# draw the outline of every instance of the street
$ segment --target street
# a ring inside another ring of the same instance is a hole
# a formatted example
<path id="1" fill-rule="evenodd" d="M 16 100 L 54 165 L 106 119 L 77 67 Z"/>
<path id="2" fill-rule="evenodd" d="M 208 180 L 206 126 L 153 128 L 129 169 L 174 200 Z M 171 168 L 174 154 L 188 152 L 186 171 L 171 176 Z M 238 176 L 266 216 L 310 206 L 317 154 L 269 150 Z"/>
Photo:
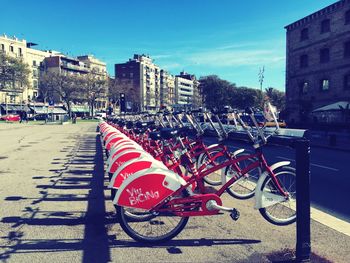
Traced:
<path id="1" fill-rule="evenodd" d="M 104 158 L 96 123 L 82 123 L 74 125 L 56 125 L 0 124 L 0 198 L 1 202 L 0 219 L 0 260 L 4 262 L 183 262 L 268 262 L 265 255 L 286 248 L 295 249 L 295 224 L 283 227 L 274 226 L 262 218 L 258 211 L 254 210 L 254 200 L 236 200 L 224 193 L 224 203 L 238 209 L 242 215 L 237 222 L 233 221 L 227 213 L 219 216 L 190 218 L 189 222 L 183 232 L 173 240 L 163 244 L 152 246 L 141 244 L 134 241 L 123 232 L 115 218 L 115 210 L 110 200 L 107 178 L 104 174 Z M 349 208 L 338 203 L 349 200 L 349 192 L 345 191 L 349 181 L 345 172 L 346 160 L 350 160 L 349 154 L 321 149 L 313 149 L 312 158 L 312 194 L 314 203 L 349 219 Z M 335 262 L 350 262 L 348 251 L 349 237 L 313 220 L 311 224 L 312 238 L 312 251 Z M 293 152 L 271 146 L 265 150 L 270 162 L 280 161 L 286 158 L 293 159 Z"/>
<path id="2" fill-rule="evenodd" d="M 311 147 L 311 156 L 310 160 L 311 178 L 310 189 L 312 206 L 350 223 L 350 206 L 347 204 L 350 199 L 350 192 L 348 189 L 350 185 L 350 177 L 347 165 L 350 159 L 350 152 L 329 149 L 317 147 Z M 295 166 L 295 152 L 293 149 L 285 147 L 268 145 L 264 149 L 267 159 L 270 164 L 281 161 L 287 160 L 292 162 L 292 166 Z M 242 148 L 249 152 L 253 151 L 251 145 L 243 142 L 228 142 L 231 150 Z M 215 143 L 215 138 L 207 138 L 207 142 Z"/>

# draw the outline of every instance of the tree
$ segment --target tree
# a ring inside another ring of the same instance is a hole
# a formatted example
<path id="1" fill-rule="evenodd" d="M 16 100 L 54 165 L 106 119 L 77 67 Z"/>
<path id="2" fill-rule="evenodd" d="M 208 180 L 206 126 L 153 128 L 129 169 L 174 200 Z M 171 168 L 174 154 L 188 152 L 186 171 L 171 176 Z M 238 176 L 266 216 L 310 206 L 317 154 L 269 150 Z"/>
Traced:
<path id="1" fill-rule="evenodd" d="M 95 77 L 97 76 L 92 73 L 83 76 L 83 89 L 82 91 L 84 95 L 84 98 L 88 101 L 91 117 L 94 113 L 94 109 L 95 105 L 97 99 L 104 97 L 102 96 L 107 96 L 107 83 L 106 79 Z"/>
<path id="2" fill-rule="evenodd" d="M 233 93 L 236 86 L 225 80 L 220 79 L 217 75 L 211 75 L 209 76 L 205 76 L 200 78 L 199 83 L 200 81 L 200 87 L 202 90 L 206 106 L 210 108 L 220 108 L 226 105 L 231 105 L 230 96 Z"/>
<path id="3" fill-rule="evenodd" d="M 285 109 L 285 93 L 274 88 L 270 87 L 265 89 L 265 95 L 273 105 L 277 107 L 277 109 L 281 111 Z"/>
<path id="4" fill-rule="evenodd" d="M 25 86 L 29 85 L 28 77 L 30 72 L 29 67 L 21 58 L 11 57 L 0 51 L 0 90 L 9 90 L 17 92 L 22 92 Z"/>
<path id="5" fill-rule="evenodd" d="M 71 74 L 62 74 L 54 72 L 45 72 L 41 77 L 40 89 L 41 94 L 46 94 L 46 99 L 49 97 L 53 97 L 58 95 L 60 100 L 62 100 L 66 105 L 70 117 L 71 115 L 71 103 L 74 99 L 81 98 L 82 88 L 82 78 L 78 76 Z"/>
<path id="6" fill-rule="evenodd" d="M 129 79 L 115 78 L 116 79 L 111 79 L 109 85 L 109 97 L 114 103 L 119 104 L 119 99 L 120 93 L 124 93 L 125 95 L 126 101 L 131 103 L 132 105 L 132 111 L 137 111 L 141 110 L 140 99 L 140 93 L 138 88 L 134 85 L 133 80 Z"/>
<path id="7" fill-rule="evenodd" d="M 230 98 L 232 107 L 240 109 L 244 109 L 248 107 L 259 108 L 260 108 L 261 104 L 261 91 L 257 89 L 255 89 L 244 87 L 240 87 L 236 89 L 235 88 L 234 93 L 231 94 Z"/>
<path id="8" fill-rule="evenodd" d="M 199 81 L 200 81 L 200 86 L 203 92 L 205 103 L 209 108 L 221 108 L 227 105 L 237 109 L 244 109 L 247 107 L 260 107 L 260 102 L 261 94 L 260 90 L 243 87 L 237 87 L 236 84 L 220 79 L 218 76 L 212 75 L 209 76 L 201 77 Z"/>

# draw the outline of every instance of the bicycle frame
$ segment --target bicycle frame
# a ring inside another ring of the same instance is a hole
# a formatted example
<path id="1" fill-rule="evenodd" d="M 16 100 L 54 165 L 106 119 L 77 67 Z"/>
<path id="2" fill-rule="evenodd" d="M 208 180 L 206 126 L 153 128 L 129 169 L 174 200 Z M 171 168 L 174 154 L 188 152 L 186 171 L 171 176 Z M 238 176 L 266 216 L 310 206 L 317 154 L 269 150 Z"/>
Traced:
<path id="1" fill-rule="evenodd" d="M 243 156 L 236 159 L 230 159 L 220 164 L 214 166 L 200 173 L 199 174 L 193 162 L 191 162 L 190 156 L 187 152 L 185 155 L 190 163 L 190 166 L 193 171 L 193 175 L 184 185 L 174 192 L 172 196 L 175 196 L 180 194 L 188 188 L 192 184 L 197 183 L 202 193 L 202 194 L 181 198 L 176 198 L 171 200 L 168 198 L 164 200 L 152 208 L 150 212 L 157 212 L 161 211 L 172 212 L 177 215 L 182 216 L 194 216 L 213 215 L 218 213 L 218 210 L 208 210 L 203 202 L 212 198 L 219 204 L 221 203 L 220 197 L 229 186 L 242 176 L 255 168 L 260 167 L 265 170 L 272 179 L 277 188 L 283 196 L 288 197 L 288 194 L 284 191 L 271 168 L 268 165 L 261 149 L 257 149 L 257 151 L 253 154 Z M 239 171 L 240 177 L 233 177 L 229 180 L 218 190 L 213 194 L 205 194 L 204 186 L 202 180 L 206 176 L 225 167 L 233 166 Z M 252 158 L 257 158 L 257 160 L 250 164 L 245 169 L 241 170 L 237 164 L 240 162 Z M 202 210 L 194 211 L 192 210 L 198 207 L 200 203 Z M 190 206 L 184 206 L 178 207 L 183 204 L 189 204 Z M 220 202 L 217 202 L 219 198 Z M 191 211 L 185 211 L 190 209 Z"/>

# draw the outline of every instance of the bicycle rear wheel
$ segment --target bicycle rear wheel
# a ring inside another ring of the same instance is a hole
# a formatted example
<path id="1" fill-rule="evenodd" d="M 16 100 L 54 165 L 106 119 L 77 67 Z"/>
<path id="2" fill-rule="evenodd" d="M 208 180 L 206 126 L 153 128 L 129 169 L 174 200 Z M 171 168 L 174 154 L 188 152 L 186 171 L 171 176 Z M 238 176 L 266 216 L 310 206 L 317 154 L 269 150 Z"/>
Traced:
<path id="1" fill-rule="evenodd" d="M 291 167 L 282 167 L 273 172 L 278 180 L 284 191 L 290 195 L 281 202 L 264 208 L 260 208 L 259 211 L 264 218 L 271 223 L 277 225 L 288 225 L 294 223 L 296 220 L 296 176 L 295 169 Z M 261 190 L 267 193 L 281 196 L 280 192 L 275 185 L 271 177 L 267 177 L 263 183 Z"/>
<path id="2" fill-rule="evenodd" d="M 248 199 L 254 196 L 255 192 L 256 185 L 261 173 L 260 167 L 257 167 L 251 170 L 241 177 L 236 170 L 236 169 L 231 166 L 226 168 L 225 173 L 227 180 L 228 180 L 235 176 L 239 178 L 230 185 L 226 190 L 232 197 L 239 199 Z M 248 158 L 237 163 L 237 164 L 241 170 L 245 169 L 247 167 L 251 164 L 257 161 L 255 158 Z M 248 156 L 249 154 L 244 153 L 235 157 L 237 158 L 241 157 L 245 155 Z"/>
<path id="3" fill-rule="evenodd" d="M 139 210 L 138 212 L 143 214 L 136 218 L 131 218 L 127 207 L 116 206 L 117 212 L 117 216 L 120 224 L 123 230 L 132 238 L 137 241 L 148 243 L 158 243 L 166 241 L 172 239 L 182 231 L 186 225 L 188 221 L 188 217 L 180 217 L 173 214 L 169 212 L 165 213 L 151 213 L 144 211 Z"/>
<path id="4" fill-rule="evenodd" d="M 222 183 L 222 179 L 221 177 L 223 172 L 224 174 L 224 168 L 222 168 L 222 169 L 214 171 L 214 172 L 204 177 L 203 180 L 208 184 L 214 186 L 221 185 Z M 228 159 L 224 156 L 220 156 L 214 160 L 214 165 L 219 164 L 227 160 Z M 207 162 L 209 162 L 209 156 L 205 155 L 204 155 L 200 163 L 199 162 L 197 167 L 201 167 L 201 165 Z M 220 152 L 219 150 L 214 150 L 210 151 L 210 156 L 214 156 Z M 212 164 L 208 164 L 206 168 L 207 169 L 202 170 L 205 171 L 213 167 L 213 165 Z"/>

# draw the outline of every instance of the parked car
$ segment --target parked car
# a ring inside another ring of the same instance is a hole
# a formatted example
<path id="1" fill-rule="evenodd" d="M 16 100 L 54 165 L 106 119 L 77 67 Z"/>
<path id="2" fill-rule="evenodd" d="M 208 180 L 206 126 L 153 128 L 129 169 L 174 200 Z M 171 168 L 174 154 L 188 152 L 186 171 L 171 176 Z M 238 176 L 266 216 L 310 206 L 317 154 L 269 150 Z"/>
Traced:
<path id="1" fill-rule="evenodd" d="M 16 121 L 20 121 L 21 118 L 20 117 L 18 114 L 10 114 L 6 115 L 2 116 L 1 115 L 0 120 L 8 121 L 12 121 L 14 122 Z"/>
<path id="2" fill-rule="evenodd" d="M 106 113 L 102 112 L 97 112 L 94 117 L 94 119 L 102 120 L 106 118 L 107 117 Z"/>
<path id="3" fill-rule="evenodd" d="M 27 119 L 30 120 L 35 120 L 33 119 L 38 120 L 46 120 L 48 118 L 48 114 L 44 113 L 40 113 L 42 114 L 37 114 L 32 116 Z"/>
<path id="4" fill-rule="evenodd" d="M 265 119 L 263 115 L 259 114 L 256 114 L 254 115 L 257 122 L 260 127 L 263 127 L 265 123 Z M 242 120 L 245 124 L 250 126 L 254 126 L 253 122 L 249 115 L 244 115 L 240 116 Z"/>
<path id="5" fill-rule="evenodd" d="M 286 128 L 287 126 L 286 122 L 282 120 L 279 120 L 277 121 L 280 128 Z M 267 122 L 265 124 L 266 127 L 274 127 L 276 126 L 275 122 L 271 121 Z"/>
<path id="6" fill-rule="evenodd" d="M 256 114 L 254 115 L 256 119 L 259 126 L 261 127 L 265 126 L 266 127 L 275 127 L 276 125 L 274 121 L 267 121 L 263 115 L 261 114 Z M 241 118 L 247 125 L 253 126 L 253 123 L 251 119 L 248 115 L 242 115 Z M 287 127 L 286 122 L 282 120 L 278 120 L 279 127 L 281 128 L 285 128 Z"/>

